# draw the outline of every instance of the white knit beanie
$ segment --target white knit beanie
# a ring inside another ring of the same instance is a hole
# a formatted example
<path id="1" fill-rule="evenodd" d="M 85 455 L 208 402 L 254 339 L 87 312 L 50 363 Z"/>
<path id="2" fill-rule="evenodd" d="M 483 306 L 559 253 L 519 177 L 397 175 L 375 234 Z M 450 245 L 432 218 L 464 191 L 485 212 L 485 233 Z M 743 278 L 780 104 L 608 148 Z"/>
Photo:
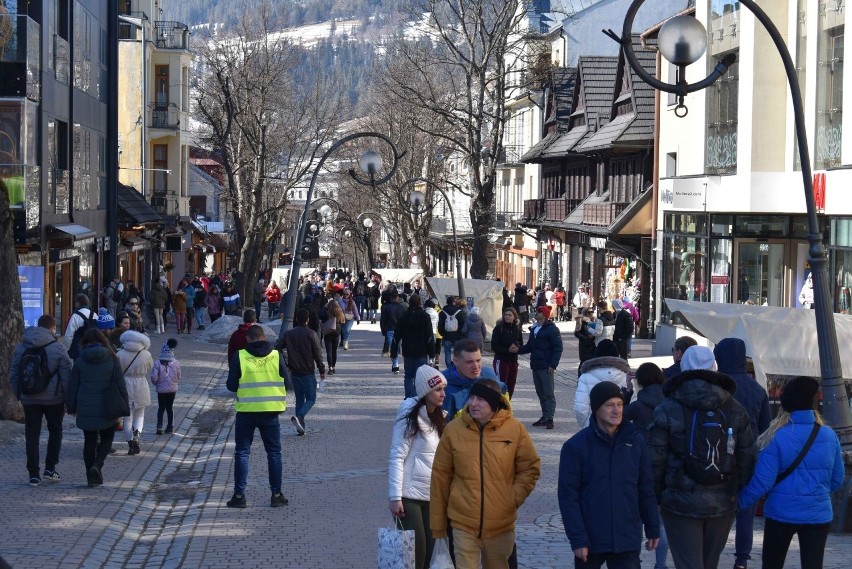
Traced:
<path id="1" fill-rule="evenodd" d="M 416 398 L 421 399 L 438 387 L 447 385 L 447 381 L 443 374 L 430 365 L 422 365 L 417 369 L 415 381 Z"/>

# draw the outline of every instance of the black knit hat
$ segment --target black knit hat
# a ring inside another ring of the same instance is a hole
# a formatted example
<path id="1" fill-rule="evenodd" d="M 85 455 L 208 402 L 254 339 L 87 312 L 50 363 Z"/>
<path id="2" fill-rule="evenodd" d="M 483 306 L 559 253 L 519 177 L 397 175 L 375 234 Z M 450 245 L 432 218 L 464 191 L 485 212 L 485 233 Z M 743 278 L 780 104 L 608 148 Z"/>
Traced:
<path id="1" fill-rule="evenodd" d="M 612 340 L 604 339 L 596 346 L 592 357 L 620 357 L 617 345 Z"/>
<path id="2" fill-rule="evenodd" d="M 604 403 L 613 398 L 623 398 L 622 389 L 616 384 L 609 381 L 603 381 L 594 386 L 591 390 L 589 394 L 591 410 L 594 414 Z"/>
<path id="3" fill-rule="evenodd" d="M 818 381 L 811 377 L 805 376 L 799 376 L 787 382 L 780 397 L 780 402 L 783 408 L 788 412 L 792 412 L 802 410 L 813 410 L 816 406 L 816 397 L 819 389 L 819 385 Z"/>

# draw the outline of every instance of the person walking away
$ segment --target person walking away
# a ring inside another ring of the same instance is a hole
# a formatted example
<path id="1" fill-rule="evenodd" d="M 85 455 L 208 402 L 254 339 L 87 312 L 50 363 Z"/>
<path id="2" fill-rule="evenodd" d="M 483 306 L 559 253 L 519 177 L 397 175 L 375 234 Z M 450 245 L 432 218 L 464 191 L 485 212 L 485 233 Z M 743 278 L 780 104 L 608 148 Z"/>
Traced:
<path id="1" fill-rule="evenodd" d="M 212 284 L 205 300 L 208 315 L 210 318 L 211 324 L 221 317 L 223 305 L 219 287 Z"/>
<path id="2" fill-rule="evenodd" d="M 338 349 L 340 342 L 341 331 L 345 322 L 345 316 L 337 301 L 332 298 L 320 312 L 321 330 L 326 352 L 326 357 L 328 365 L 328 371 L 329 375 L 334 375 L 336 366 Z"/>
<path id="3" fill-rule="evenodd" d="M 415 388 L 416 396 L 404 399 L 398 408 L 393 426 L 389 460 L 389 508 L 392 514 L 401 521 L 403 529 L 415 531 L 415 569 L 429 569 L 434 541 L 430 526 L 430 485 L 432 465 L 439 440 L 444 430 L 446 412 L 442 409 L 447 381 L 441 373 L 430 366 L 424 364 L 416 371 Z"/>
<path id="4" fill-rule="evenodd" d="M 380 328 L 382 333 L 385 337 L 387 347 L 387 351 L 382 354 L 383 356 L 390 355 L 390 347 L 393 341 L 397 323 L 404 313 L 407 308 L 400 302 L 399 295 L 393 288 L 388 295 L 389 301 L 382 305 L 380 321 Z M 392 357 L 392 373 L 399 374 L 399 364 L 398 359 Z"/>
<path id="5" fill-rule="evenodd" d="M 240 349 L 246 348 L 247 340 L 246 335 L 249 328 L 256 323 L 256 315 L 254 309 L 246 309 L 243 313 L 243 321 L 231 335 L 228 342 L 227 355 L 229 366 L 234 356 Z"/>
<path id="6" fill-rule="evenodd" d="M 507 385 L 510 400 L 513 396 L 518 372 L 518 354 L 509 350 L 513 346 L 519 348 L 523 342 L 519 315 L 515 308 L 510 306 L 503 313 L 503 318 L 494 328 L 492 332 L 491 347 L 495 355 L 493 363 L 493 368 L 500 380 Z"/>
<path id="7" fill-rule="evenodd" d="M 135 455 L 141 452 L 140 441 L 144 426 L 144 419 L 145 407 L 151 404 L 151 395 L 148 383 L 153 364 L 153 360 L 149 351 L 150 345 L 150 339 L 145 335 L 128 329 L 121 337 L 122 348 L 117 352 L 117 357 L 121 365 L 127 388 L 130 405 L 130 415 L 125 418 L 124 427 L 129 448 L 128 455 Z"/>
<path id="8" fill-rule="evenodd" d="M 369 318 L 369 311 L 367 301 L 368 286 L 364 272 L 363 271 L 358 273 L 358 278 L 353 287 L 353 295 L 359 314 L 359 319 L 365 319 Z"/>
<path id="9" fill-rule="evenodd" d="M 68 414 L 76 417 L 76 426 L 82 430 L 84 435 L 83 456 L 89 488 L 103 484 L 103 469 L 106 458 L 110 452 L 115 432 L 119 419 L 107 417 L 104 403 L 107 390 L 114 381 L 117 385 L 118 393 L 127 398 L 127 391 L 121 364 L 115 355 L 103 333 L 96 329 L 88 329 L 83 337 L 81 353 L 74 362 L 65 398 Z"/>
<path id="10" fill-rule="evenodd" d="M 627 360 L 629 351 L 628 344 L 633 335 L 634 326 L 632 318 L 628 310 L 624 310 L 621 299 L 613 299 L 612 304 L 615 315 L 615 321 L 612 339 L 618 349 L 621 358 Z"/>
<path id="11" fill-rule="evenodd" d="M 463 337 L 475 342 L 479 347 L 481 352 L 484 346 L 484 342 L 487 332 L 485 324 L 481 316 L 479 307 L 473 306 L 470 311 L 470 314 L 466 317 L 463 325 L 461 331 Z"/>
<path id="12" fill-rule="evenodd" d="M 261 312 L 262 304 L 266 299 L 266 292 L 267 288 L 265 283 L 265 279 L 259 278 L 253 287 L 253 292 L 252 297 L 255 313 L 259 319 Z"/>
<path id="13" fill-rule="evenodd" d="M 689 347 L 697 345 L 697 341 L 693 338 L 689 336 L 681 336 L 675 340 L 672 350 L 673 365 L 668 367 L 663 370 L 664 376 L 666 380 L 670 379 L 680 373 L 681 371 L 680 363 L 683 355 Z"/>
<path id="14" fill-rule="evenodd" d="M 187 334 L 191 334 L 193 322 L 195 315 L 194 305 L 195 301 L 196 291 L 191 279 L 188 278 L 186 286 L 183 288 L 187 298 L 186 305 L 186 326 Z"/>
<path id="15" fill-rule="evenodd" d="M 610 382 L 601 382 L 594 387 L 590 395 L 593 417 L 590 426 L 583 428 L 563 445 L 559 464 L 558 497 L 563 524 L 575 556 L 575 567 L 579 569 L 599 569 L 605 562 L 609 569 L 639 569 L 643 526 L 647 540 L 646 549 L 653 550 L 657 547 L 660 533 L 660 524 L 654 492 L 651 464 L 645 440 L 635 425 L 623 420 L 624 403 L 620 386 Z"/>
<path id="16" fill-rule="evenodd" d="M 638 392 L 636 400 L 629 404 L 624 411 L 624 422 L 630 422 L 637 427 L 639 432 L 647 443 L 650 433 L 650 429 L 653 424 L 653 416 L 654 410 L 664 398 L 662 391 L 662 385 L 665 377 L 659 367 L 652 363 L 648 362 L 639 366 L 636 372 L 636 380 L 641 389 Z M 655 564 L 654 569 L 666 569 L 666 565 L 668 550 L 668 544 L 663 524 L 660 523 L 660 538 L 655 551 Z"/>
<path id="17" fill-rule="evenodd" d="M 154 362 L 151 372 L 150 378 L 156 389 L 158 401 L 156 435 L 169 434 L 174 433 L 174 413 L 173 406 L 181 376 L 180 363 L 176 360 L 174 350 L 177 345 L 177 339 L 171 338 L 162 346 L 158 361 Z M 163 423 L 164 413 L 168 419 L 165 431 L 163 431 Z"/>
<path id="18" fill-rule="evenodd" d="M 205 323 L 207 319 L 206 314 L 207 310 L 206 303 L 207 291 L 198 278 L 193 283 L 195 294 L 193 305 L 197 327 L 197 330 L 205 330 Z"/>
<path id="19" fill-rule="evenodd" d="M 664 400 L 656 407 L 649 439 L 656 493 L 675 566 L 703 569 L 716 568 L 736 514 L 738 492 L 751 478 L 754 468 L 754 441 L 747 412 L 732 396 L 736 385 L 730 377 L 717 372 L 712 350 L 701 346 L 694 346 L 686 350 L 681 362 L 682 372 L 663 385 Z"/>
<path id="20" fill-rule="evenodd" d="M 532 426 L 553 429 L 556 403 L 555 394 L 555 371 L 561 358 L 563 350 L 563 344 L 560 331 L 554 323 L 549 319 L 550 309 L 545 305 L 536 310 L 535 323 L 530 331 L 527 343 L 519 348 L 509 348 L 519 354 L 530 354 L 530 367 L 532 371 L 536 393 L 539 399 L 542 415 Z"/>
<path id="21" fill-rule="evenodd" d="M 378 309 L 378 305 L 381 294 L 378 280 L 380 279 L 376 274 L 368 285 L 367 298 L 368 298 L 369 316 L 371 324 L 376 324 L 376 312 Z"/>
<path id="22" fill-rule="evenodd" d="M 605 381 L 613 382 L 623 389 L 625 395 L 624 399 L 629 402 L 632 398 L 632 386 L 628 385 L 627 375 L 630 371 L 629 364 L 621 358 L 617 348 L 611 340 L 604 340 L 596 347 L 592 357 L 584 362 L 580 367 L 580 375 L 578 379 L 578 386 L 575 393 L 574 407 L 575 415 L 578 425 L 582 428 L 590 425 L 591 412 L 589 396 L 592 388 L 598 383 Z"/>
<path id="23" fill-rule="evenodd" d="M 560 286 L 555 289 L 553 293 L 552 300 L 556 308 L 557 314 L 556 321 L 565 321 L 565 315 L 564 311 L 566 299 L 564 289 Z"/>
<path id="24" fill-rule="evenodd" d="M 462 338 L 454 344 L 452 361 L 447 365 L 444 375 L 448 382 L 444 404 L 444 408 L 447 412 L 450 420 L 454 419 L 467 403 L 473 384 L 482 378 L 497 381 L 497 377 L 493 369 L 482 366 L 482 355 L 477 345 L 473 342 Z"/>
<path id="25" fill-rule="evenodd" d="M 286 390 L 285 385 L 286 371 L 284 360 L 267 340 L 262 327 L 256 324 L 247 331 L 248 344 L 234 356 L 226 383 L 227 390 L 236 393 L 235 401 L 236 417 L 234 425 L 235 440 L 234 493 L 226 505 L 232 508 L 247 508 L 246 492 L 250 452 L 255 430 L 259 431 L 267 455 L 269 483 L 271 492 L 270 507 L 281 507 L 288 503 L 282 492 L 282 466 L 279 415 L 286 410 Z"/>
<path id="26" fill-rule="evenodd" d="M 438 301 L 433 298 L 425 301 L 425 312 L 429 315 L 431 322 L 433 335 L 435 339 L 434 356 L 433 360 L 431 364 L 435 369 L 439 369 L 440 365 L 441 344 L 442 338 L 438 329 L 440 317 L 438 311 Z"/>
<path id="27" fill-rule="evenodd" d="M 82 337 L 88 329 L 97 329 L 97 322 L 98 316 L 96 312 L 89 307 L 89 299 L 87 295 L 82 293 L 75 296 L 75 310 L 68 322 L 62 342 L 68 353 L 69 357 L 73 360 L 79 355 L 82 344 Z"/>
<path id="28" fill-rule="evenodd" d="M 454 343 L 459 340 L 463 339 L 461 332 L 465 319 L 465 315 L 456 304 L 456 297 L 448 297 L 446 304 L 439 315 L 439 332 L 442 337 L 442 344 L 444 352 L 444 358 L 447 365 L 452 360 L 454 352 Z"/>
<path id="29" fill-rule="evenodd" d="M 404 399 L 416 396 L 415 383 L 415 375 L 420 367 L 428 364 L 430 360 L 434 357 L 435 345 L 431 319 L 422 308 L 422 301 L 420 296 L 412 293 L 409 303 L 409 307 L 397 321 L 396 327 L 390 349 L 391 358 L 396 361 L 401 343 L 404 368 Z"/>
<path id="30" fill-rule="evenodd" d="M 605 301 L 601 301 L 596 304 L 597 308 L 597 318 L 594 327 L 589 326 L 589 330 L 595 337 L 596 346 L 603 340 L 612 340 L 615 329 L 615 316 L 609 309 L 609 304 Z"/>
<path id="31" fill-rule="evenodd" d="M 287 356 L 287 366 L 291 373 L 291 378 L 295 394 L 295 415 L 291 416 L 291 420 L 299 436 L 305 436 L 305 417 L 316 401 L 317 382 L 315 373 L 315 369 L 319 370 L 321 380 L 325 379 L 326 370 L 322 360 L 322 354 L 318 335 L 308 327 L 309 313 L 304 307 L 296 310 L 294 318 L 295 326 L 281 337 L 275 347 L 279 350 L 286 350 Z"/>
<path id="32" fill-rule="evenodd" d="M 157 332 L 159 334 L 165 333 L 165 327 L 163 315 L 166 306 L 168 302 L 168 294 L 160 279 L 155 278 L 152 283 L 150 297 L 151 305 L 154 313 Z"/>
<path id="33" fill-rule="evenodd" d="M 123 296 L 119 287 L 120 281 L 119 277 L 115 276 L 111 280 L 104 288 L 101 293 L 101 306 L 106 308 L 111 316 L 115 317 L 117 311 L 123 300 Z"/>
<path id="34" fill-rule="evenodd" d="M 178 285 L 177 289 L 172 296 L 173 311 L 175 315 L 177 334 L 183 334 L 186 330 L 186 321 L 188 300 L 184 289 L 186 285 L 185 281 L 181 280 Z"/>
<path id="35" fill-rule="evenodd" d="M 768 429 L 772 419 L 767 391 L 746 371 L 746 345 L 740 338 L 724 338 L 716 344 L 713 351 L 719 372 L 729 375 L 736 383 L 734 399 L 739 402 L 748 413 L 752 433 L 755 440 Z M 753 547 L 753 526 L 756 504 L 748 508 L 741 508 L 736 516 L 735 569 L 745 569 Z"/>
<path id="36" fill-rule="evenodd" d="M 282 293 L 276 281 L 273 280 L 265 292 L 268 308 L 268 319 L 271 321 L 278 317 L 282 300 Z"/>
<path id="37" fill-rule="evenodd" d="M 12 391 L 23 406 L 25 431 L 25 446 L 30 486 L 38 486 L 42 480 L 49 482 L 59 482 L 62 478 L 55 468 L 59 461 L 63 435 L 62 426 L 65 410 L 64 398 L 71 375 L 72 362 L 64 346 L 57 341 L 55 319 L 48 313 L 39 317 L 36 326 L 25 328 L 21 342 L 14 349 L 9 374 Z M 43 418 L 47 422 L 48 437 L 44 471 L 40 472 L 40 450 L 39 446 Z"/>
<path id="38" fill-rule="evenodd" d="M 583 363 L 592 357 L 595 349 L 595 337 L 589 330 L 590 326 L 593 326 L 595 319 L 594 309 L 584 308 L 580 312 L 576 319 L 576 325 L 574 334 L 578 341 L 578 354 L 579 358 L 578 377 L 581 375 L 580 370 Z"/>
<path id="39" fill-rule="evenodd" d="M 449 421 L 439 442 L 433 463 L 430 492 L 430 528 L 435 539 L 448 537 L 448 526 L 452 527 L 456 569 L 506 569 L 515 543 L 515 524 L 518 509 L 533 490 L 539 478 L 541 463 L 529 434 L 520 422 L 512 416 L 511 403 L 501 393 L 499 384 L 492 380 L 479 380 L 471 387 L 469 399 L 458 420 Z"/>
<path id="40" fill-rule="evenodd" d="M 526 287 L 522 285 L 522 283 L 518 282 L 515 287 L 513 297 L 513 305 L 518 312 L 521 320 L 521 324 L 525 324 L 529 322 L 529 317 L 528 313 L 529 305 L 529 295 Z"/>
<path id="41" fill-rule="evenodd" d="M 625 311 L 629 312 L 633 323 L 633 331 L 631 336 L 628 340 L 628 357 L 632 357 L 632 345 L 633 335 L 638 334 L 638 326 L 640 319 L 640 312 L 630 300 L 626 294 L 622 299 L 622 304 Z"/>
<path id="42" fill-rule="evenodd" d="M 344 315 L 345 320 L 342 329 L 340 342 L 342 347 L 345 351 L 349 349 L 349 339 L 353 325 L 360 322 L 360 316 L 357 306 L 352 298 L 351 292 L 347 289 L 343 289 L 338 303 Z"/>
<path id="43" fill-rule="evenodd" d="M 764 506 L 765 525 L 762 556 L 764 569 L 783 569 L 792 536 L 798 536 L 800 555 L 800 568 L 805 569 L 822 569 L 825 547 L 833 513 L 831 493 L 836 491 L 844 484 L 845 470 L 839 441 L 835 432 L 824 424 L 817 410 L 819 383 L 811 377 L 799 376 L 787 383 L 780 397 L 781 410 L 770 426 L 756 441 L 759 452 L 755 473 L 748 484 L 739 494 L 739 507 L 744 510 L 751 509 L 760 497 L 767 496 Z"/>

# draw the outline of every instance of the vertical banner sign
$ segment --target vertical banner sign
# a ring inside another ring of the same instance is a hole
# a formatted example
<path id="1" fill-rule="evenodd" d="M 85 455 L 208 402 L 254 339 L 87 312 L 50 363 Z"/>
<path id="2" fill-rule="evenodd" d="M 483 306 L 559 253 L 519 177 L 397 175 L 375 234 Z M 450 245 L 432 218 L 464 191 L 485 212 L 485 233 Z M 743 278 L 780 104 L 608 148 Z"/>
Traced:
<path id="1" fill-rule="evenodd" d="M 44 268 L 40 266 L 20 266 L 19 264 L 18 269 L 22 300 L 23 304 L 23 315 L 25 328 L 37 325 L 37 322 L 43 312 L 44 286 Z"/>
<path id="2" fill-rule="evenodd" d="M 813 189 L 816 209 L 821 212 L 825 210 L 826 194 L 826 173 L 818 173 L 813 175 Z"/>

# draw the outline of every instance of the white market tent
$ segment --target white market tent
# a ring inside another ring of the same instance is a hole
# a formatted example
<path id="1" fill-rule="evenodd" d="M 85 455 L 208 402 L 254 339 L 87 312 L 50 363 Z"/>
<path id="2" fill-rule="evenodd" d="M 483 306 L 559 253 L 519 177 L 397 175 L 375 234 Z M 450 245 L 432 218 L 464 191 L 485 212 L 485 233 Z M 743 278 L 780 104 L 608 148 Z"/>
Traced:
<path id="1" fill-rule="evenodd" d="M 464 287 L 468 302 L 468 307 L 477 306 L 480 310 L 480 315 L 484 321 L 487 333 L 487 340 L 490 340 L 492 330 L 502 316 L 502 295 L 503 283 L 499 281 L 471 279 L 463 279 Z M 448 278 L 426 277 L 426 282 L 428 287 L 443 306 L 448 296 L 458 296 L 458 280 L 454 278 Z"/>
<path id="2" fill-rule="evenodd" d="M 806 376 L 821 377 L 815 317 L 814 311 L 800 308 L 785 308 L 732 304 L 723 304 L 665 299 L 666 304 L 673 313 L 679 313 L 688 327 L 694 330 L 715 344 L 725 337 L 741 338 L 745 343 L 747 354 L 752 359 L 757 381 L 766 387 L 766 375 Z M 852 377 L 852 350 L 848 350 L 852 342 L 852 315 L 834 314 L 842 367 L 845 377 Z"/>
<path id="3" fill-rule="evenodd" d="M 382 281 L 389 281 L 393 283 L 412 283 L 416 280 L 423 278 L 423 269 L 417 269 L 389 268 L 377 269 L 373 268 L 372 272 L 379 274 Z"/>
<path id="4" fill-rule="evenodd" d="M 281 290 L 284 291 L 288 290 L 290 271 L 291 273 L 291 265 L 272 268 L 272 273 L 270 278 L 270 282 L 275 281 Z M 300 278 L 309 275 L 318 269 L 314 267 L 304 267 L 300 267 Z"/>

